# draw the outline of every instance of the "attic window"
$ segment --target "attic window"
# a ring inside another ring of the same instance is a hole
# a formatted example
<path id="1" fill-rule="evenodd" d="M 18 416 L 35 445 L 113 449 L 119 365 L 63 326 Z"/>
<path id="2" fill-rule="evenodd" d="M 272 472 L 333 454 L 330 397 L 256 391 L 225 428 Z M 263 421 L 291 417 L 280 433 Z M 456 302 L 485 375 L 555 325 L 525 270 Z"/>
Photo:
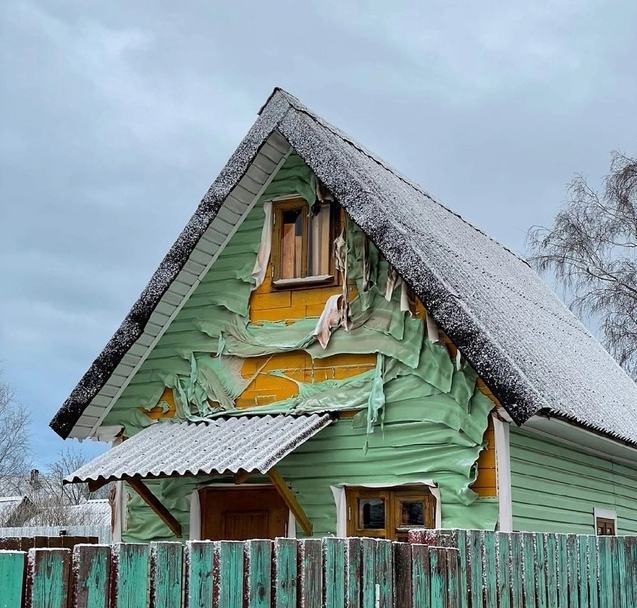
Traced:
<path id="1" fill-rule="evenodd" d="M 304 199 L 296 198 L 291 200 L 280 201 L 273 204 L 273 246 L 272 250 L 273 270 L 273 285 L 278 288 L 288 288 L 313 284 L 330 284 L 335 282 L 335 271 L 331 251 L 335 230 L 335 220 L 337 213 L 331 203 L 318 203 L 310 207 Z"/>

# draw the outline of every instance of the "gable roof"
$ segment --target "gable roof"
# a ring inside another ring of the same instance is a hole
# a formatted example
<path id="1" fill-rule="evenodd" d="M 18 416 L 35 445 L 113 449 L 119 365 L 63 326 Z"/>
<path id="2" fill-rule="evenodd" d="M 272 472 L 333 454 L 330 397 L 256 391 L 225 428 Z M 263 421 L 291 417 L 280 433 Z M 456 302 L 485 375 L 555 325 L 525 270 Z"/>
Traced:
<path id="1" fill-rule="evenodd" d="M 292 149 L 296 151 L 349 214 L 414 290 L 434 319 L 451 338 L 518 425 L 539 412 L 557 416 L 637 446 L 637 386 L 524 261 L 444 206 L 286 92 L 276 88 L 260 112 L 257 120 L 228 162 L 116 333 L 91 366 L 50 423 L 61 436 L 86 437 L 94 430 L 190 293 L 198 283 Z"/>

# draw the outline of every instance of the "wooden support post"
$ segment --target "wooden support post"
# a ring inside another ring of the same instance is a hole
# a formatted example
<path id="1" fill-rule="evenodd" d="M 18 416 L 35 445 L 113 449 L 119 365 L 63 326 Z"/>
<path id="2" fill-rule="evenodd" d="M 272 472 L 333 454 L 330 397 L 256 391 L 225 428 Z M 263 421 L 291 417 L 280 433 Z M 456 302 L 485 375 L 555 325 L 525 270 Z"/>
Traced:
<path id="1" fill-rule="evenodd" d="M 305 513 L 294 494 L 288 486 L 284 479 L 276 469 L 274 467 L 266 474 L 294 516 L 296 520 L 301 526 L 306 536 L 312 536 L 312 524 Z"/>
<path id="2" fill-rule="evenodd" d="M 109 483 L 108 481 L 104 480 L 89 480 L 87 483 L 89 491 L 91 493 L 95 492 L 101 488 Z"/>
<path id="3" fill-rule="evenodd" d="M 176 537 L 180 538 L 182 534 L 182 529 L 180 524 L 159 500 L 140 479 L 129 478 L 125 480 L 168 527 Z"/>

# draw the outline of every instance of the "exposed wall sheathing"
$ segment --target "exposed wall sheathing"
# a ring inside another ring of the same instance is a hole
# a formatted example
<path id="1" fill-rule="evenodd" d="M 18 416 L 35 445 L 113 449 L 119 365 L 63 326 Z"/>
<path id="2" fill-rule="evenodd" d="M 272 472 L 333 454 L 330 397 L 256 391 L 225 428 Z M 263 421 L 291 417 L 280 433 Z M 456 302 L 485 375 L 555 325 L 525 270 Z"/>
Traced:
<path id="1" fill-rule="evenodd" d="M 297 192 L 312 201 L 315 185 L 313 176 L 296 155 L 290 157 L 185 305 L 107 417 L 104 424 L 123 424 L 127 437 L 161 417 L 195 418 L 223 414 L 238 414 L 250 407 L 254 412 L 326 409 L 361 410 L 356 417 L 340 420 L 282 463 L 285 473 L 313 521 L 318 535 L 335 532 L 335 507 L 328 485 L 343 483 L 401 483 L 432 478 L 441 488 L 443 526 L 494 528 L 498 509 L 494 500 L 480 500 L 470 486 L 476 481 L 479 453 L 485 474 L 474 486 L 482 495 L 495 495 L 493 448 L 487 426 L 493 403 L 476 389 L 476 376 L 465 363 L 458 367 L 443 344 L 430 342 L 425 335 L 424 310 L 418 305 L 413 316 L 401 310 L 401 288 L 385 298 L 389 267 L 354 224 L 348 223 L 346 233 L 352 331 L 335 330 L 326 349 L 319 346 L 312 331 L 328 297 L 342 291 L 342 286 L 286 291 L 272 290 L 269 270 L 263 285 L 254 291 L 253 271 L 264 220 L 263 202 L 279 194 Z M 188 497 L 197 484 L 194 480 L 174 480 L 152 483 L 152 488 L 188 532 Z M 129 503 L 128 541 L 168 538 L 172 535 L 135 496 Z M 362 275 L 363 251 L 368 270 L 366 277 Z"/>
<path id="2" fill-rule="evenodd" d="M 617 512 L 617 534 L 637 534 L 637 468 L 614 462 L 610 459 L 598 457 L 572 447 L 562 445 L 543 436 L 533 435 L 511 425 L 510 438 L 513 522 L 514 530 L 590 534 L 595 533 L 593 515 L 595 507 Z"/>

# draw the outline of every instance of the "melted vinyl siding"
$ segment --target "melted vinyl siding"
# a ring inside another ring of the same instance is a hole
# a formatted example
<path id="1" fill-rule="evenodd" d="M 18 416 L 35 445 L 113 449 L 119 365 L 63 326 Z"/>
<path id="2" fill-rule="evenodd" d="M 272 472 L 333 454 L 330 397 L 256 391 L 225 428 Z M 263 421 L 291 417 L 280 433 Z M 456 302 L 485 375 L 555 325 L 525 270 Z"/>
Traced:
<path id="1" fill-rule="evenodd" d="M 453 489 L 461 486 L 470 466 L 477 458 L 482 446 L 476 445 L 462 432 L 425 418 L 428 408 L 456 408 L 450 401 L 439 401 L 439 396 L 433 396 L 419 404 L 410 404 L 406 401 L 391 403 L 387 408 L 384 427 L 367 436 L 364 428 L 357 427 L 355 420 L 345 418 L 326 428 L 283 459 L 278 465 L 278 469 L 291 486 L 314 526 L 313 536 L 332 535 L 336 529 L 336 511 L 334 498 L 329 486 L 373 484 L 402 485 L 430 479 L 439 485 L 442 497 L 442 526 L 493 529 L 496 523 L 498 506 L 494 499 L 474 500 L 467 494 L 456 493 Z M 415 421 L 417 411 L 423 412 L 423 420 Z M 366 439 L 369 443 L 365 452 Z"/>
<path id="2" fill-rule="evenodd" d="M 510 437 L 513 511 L 514 530 L 582 533 L 594 533 L 593 512 L 594 507 L 612 510 L 617 513 L 618 534 L 637 534 L 637 467 L 631 467 L 566 446 L 512 427 Z"/>

